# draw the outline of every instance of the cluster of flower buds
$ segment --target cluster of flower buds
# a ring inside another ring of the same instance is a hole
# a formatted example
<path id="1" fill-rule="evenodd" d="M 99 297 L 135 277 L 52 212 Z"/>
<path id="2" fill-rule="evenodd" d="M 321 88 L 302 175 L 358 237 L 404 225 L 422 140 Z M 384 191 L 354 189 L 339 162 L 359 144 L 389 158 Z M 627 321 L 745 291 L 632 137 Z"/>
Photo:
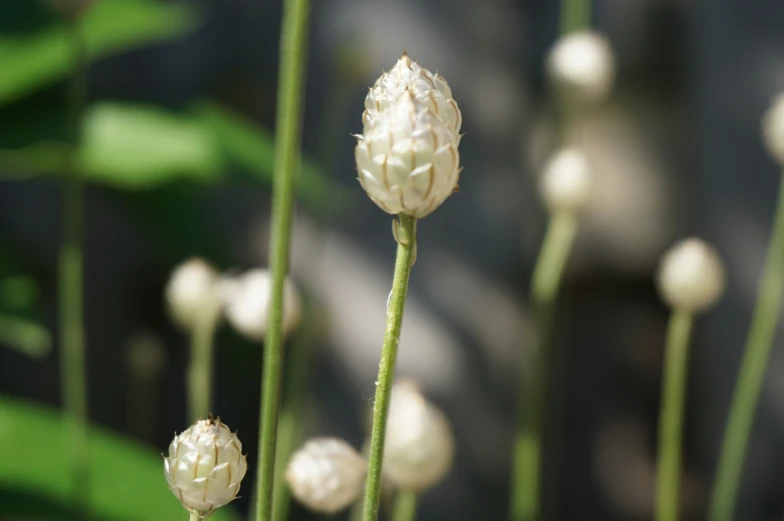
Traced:
<path id="1" fill-rule="evenodd" d="M 442 204 L 444 200 L 456 190 L 460 171 L 458 149 L 462 116 L 446 81 L 441 76 L 432 73 L 404 54 L 390 71 L 380 77 L 366 95 L 363 133 L 357 136 L 355 155 L 359 182 L 372 201 L 387 213 L 410 215 L 417 218 L 425 217 Z"/>
<path id="2" fill-rule="evenodd" d="M 198 321 L 205 318 L 203 314 L 212 310 L 224 313 L 228 321 L 239 333 L 254 341 L 262 341 L 268 326 L 270 309 L 271 273 L 265 269 L 253 269 L 238 276 L 220 276 L 215 269 L 202 259 L 193 258 L 178 266 L 172 273 L 165 291 L 165 298 L 172 320 L 186 331 L 193 331 Z M 294 330 L 301 320 L 301 304 L 299 294 L 293 282 L 287 278 L 285 282 L 284 293 L 283 331 L 285 335 Z"/>
<path id="3" fill-rule="evenodd" d="M 658 286 L 663 299 L 670 307 L 693 313 L 705 311 L 717 302 L 723 293 L 725 285 L 725 275 L 722 261 L 715 249 L 700 239 L 690 238 L 677 243 L 663 256 L 658 275 Z"/>
<path id="4" fill-rule="evenodd" d="M 364 484 L 367 471 L 367 463 L 359 452 L 343 440 L 336 438 L 315 438 L 308 441 L 292 455 L 286 470 L 286 480 L 294 498 L 308 508 L 314 511 L 327 514 L 337 513 L 352 504 L 358 497 Z"/>
<path id="5" fill-rule="evenodd" d="M 180 501 L 185 509 L 203 519 L 207 518 L 218 508 L 230 502 L 236 498 L 243 478 L 247 470 L 246 456 L 242 454 L 242 444 L 235 434 L 219 419 L 198 420 L 185 431 L 175 437 L 169 447 L 169 456 L 164 458 L 164 470 L 168 487 Z"/>

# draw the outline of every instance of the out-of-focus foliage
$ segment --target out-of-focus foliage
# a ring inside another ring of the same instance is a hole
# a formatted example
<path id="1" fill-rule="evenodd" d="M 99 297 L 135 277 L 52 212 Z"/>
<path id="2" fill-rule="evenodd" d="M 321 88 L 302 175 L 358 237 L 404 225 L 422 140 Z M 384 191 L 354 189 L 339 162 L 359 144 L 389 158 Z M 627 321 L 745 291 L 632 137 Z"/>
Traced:
<path id="1" fill-rule="evenodd" d="M 178 501 L 167 488 L 164 479 L 162 457 L 158 453 L 103 429 L 91 427 L 89 432 L 90 480 L 90 509 L 94 518 L 118 521 L 153 521 L 181 519 L 188 516 Z M 0 446 L 5 448 L 0 463 L 0 489 L 34 495 L 58 504 L 67 505 L 70 499 L 70 482 L 65 450 L 67 430 L 61 416 L 52 410 L 0 395 Z M 218 510 L 210 519 L 217 521 L 233 521 L 239 518 L 229 506 Z M 26 512 L 9 512 L 4 507 L 4 516 L 15 514 L 22 515 Z"/>
<path id="2" fill-rule="evenodd" d="M 215 179 L 221 172 L 222 162 L 215 142 L 207 129 L 186 115 L 182 116 L 166 112 L 150 107 L 103 103 L 92 106 L 85 119 L 82 146 L 79 155 L 79 164 L 90 180 L 108 183 L 117 187 L 143 187 L 166 181 L 175 176 L 183 175 L 203 180 Z"/>
<path id="3" fill-rule="evenodd" d="M 199 17 L 183 3 L 164 3 L 152 0 L 101 0 L 83 18 L 83 27 L 87 56 L 92 60 L 184 34 L 196 27 Z M 34 32 L 0 36 L 0 104 L 10 102 L 32 91 L 67 75 L 71 66 L 68 37 L 65 27 L 60 23 Z"/>
<path id="4" fill-rule="evenodd" d="M 22 265 L 10 252 L 0 247 L 0 346 L 12 348 L 32 357 L 44 357 L 51 351 L 51 336 L 44 326 L 38 323 L 39 315 L 38 307 L 40 294 L 38 285 L 32 277 L 24 272 Z"/>

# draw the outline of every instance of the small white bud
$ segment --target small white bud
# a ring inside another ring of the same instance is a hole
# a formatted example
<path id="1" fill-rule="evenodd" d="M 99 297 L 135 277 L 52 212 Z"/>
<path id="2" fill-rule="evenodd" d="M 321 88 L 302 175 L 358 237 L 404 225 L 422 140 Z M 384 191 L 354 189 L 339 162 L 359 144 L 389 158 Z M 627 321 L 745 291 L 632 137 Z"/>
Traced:
<path id="1" fill-rule="evenodd" d="M 660 293 L 667 304 L 673 308 L 695 313 L 703 311 L 713 306 L 719 299 L 724 291 L 725 283 L 725 275 L 722 261 L 714 248 L 698 238 L 691 238 L 682 241 L 673 246 L 663 257 L 659 268 L 658 283 Z"/>
<path id="2" fill-rule="evenodd" d="M 580 103 L 594 103 L 604 100 L 612 89 L 615 73 L 614 57 L 610 43 L 602 36 L 590 30 L 571 33 L 559 39 L 549 53 L 547 59 L 547 72 L 556 90 L 566 101 Z"/>
<path id="3" fill-rule="evenodd" d="M 763 139 L 767 152 L 782 166 L 784 166 L 784 93 L 779 93 L 773 100 L 769 108 L 762 118 L 762 127 Z"/>
<path id="4" fill-rule="evenodd" d="M 271 273 L 265 269 L 253 269 L 238 277 L 221 281 L 219 292 L 225 304 L 225 313 L 229 322 L 237 331 L 251 340 L 263 341 L 268 328 L 272 282 Z M 301 307 L 300 298 L 294 283 L 287 277 L 284 283 L 283 302 L 283 332 L 285 336 L 295 329 L 301 320 Z"/>
<path id="5" fill-rule="evenodd" d="M 591 176 L 590 167 L 584 154 L 576 149 L 565 149 L 560 151 L 550 159 L 544 167 L 540 182 L 540 192 L 543 199 L 550 211 L 577 211 L 587 202 L 591 191 Z"/>
<path id="6" fill-rule="evenodd" d="M 185 330 L 192 331 L 200 317 L 201 310 L 205 308 L 206 304 L 218 298 L 215 292 L 215 286 L 218 275 L 215 269 L 201 258 L 191 258 L 176 268 L 172 273 L 165 291 L 165 299 L 173 321 Z"/>
<path id="7" fill-rule="evenodd" d="M 358 136 L 355 154 L 359 182 L 370 198 L 387 213 L 410 215 L 419 218 L 424 217 L 437 208 L 456 188 L 460 173 L 458 149 L 462 116 L 446 81 L 437 74 L 434 75 L 404 55 L 388 73 L 382 75 L 366 97 L 363 118 L 363 134 Z"/>
<path id="8" fill-rule="evenodd" d="M 441 481 L 451 468 L 454 451 L 454 438 L 448 421 L 443 413 L 424 398 L 415 383 L 403 379 L 393 385 L 388 417 L 384 451 L 383 474 L 399 487 L 421 491 L 429 488 Z"/>
<path id="9" fill-rule="evenodd" d="M 215 510 L 236 498 L 242 480 L 247 470 L 246 456 L 242 455 L 242 446 L 240 440 L 219 420 L 208 419 L 197 421 L 181 434 L 175 436 L 169 447 L 169 456 L 164 459 L 165 476 L 170 489 L 186 509 L 199 515 L 202 520 L 209 517 Z"/>
<path id="10" fill-rule="evenodd" d="M 294 498 L 305 506 L 314 511 L 329 514 L 334 514 L 346 508 L 356 500 L 364 485 L 367 468 L 367 464 L 359 452 L 344 441 L 337 438 L 315 438 L 306 442 L 303 447 L 292 455 L 286 470 L 286 480 Z"/>

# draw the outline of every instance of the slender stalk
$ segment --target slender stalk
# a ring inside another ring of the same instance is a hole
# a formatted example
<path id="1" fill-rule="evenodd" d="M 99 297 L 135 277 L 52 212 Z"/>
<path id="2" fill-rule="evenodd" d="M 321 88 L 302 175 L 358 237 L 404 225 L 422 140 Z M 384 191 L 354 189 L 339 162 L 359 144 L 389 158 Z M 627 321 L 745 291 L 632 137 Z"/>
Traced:
<path id="1" fill-rule="evenodd" d="M 190 512 L 189 519 L 189 521 L 201 521 L 201 520 L 200 516 L 196 513 L 192 512 Z"/>
<path id="2" fill-rule="evenodd" d="M 416 516 L 417 502 L 417 495 L 416 491 L 409 489 L 400 489 L 396 495 L 392 515 L 392 521 L 414 521 Z"/>
<path id="3" fill-rule="evenodd" d="M 67 424 L 69 463 L 76 508 L 86 512 L 89 498 L 87 415 L 83 298 L 82 206 L 83 192 L 82 180 L 76 161 L 80 139 L 80 128 L 86 100 L 86 59 L 83 38 L 78 18 L 68 19 L 68 27 L 72 64 L 72 75 L 68 99 L 68 119 L 70 150 L 67 156 L 65 168 L 63 208 L 63 240 L 58 259 L 60 354 L 60 372 L 64 411 Z"/>
<path id="4" fill-rule="evenodd" d="M 289 358 L 285 384 L 284 397 L 278 427 L 278 438 L 276 459 L 280 464 L 276 466 L 272 516 L 274 521 L 286 521 L 290 503 L 290 494 L 284 483 L 286 464 L 294 450 L 303 440 L 305 427 L 304 414 L 307 403 L 311 369 L 314 355 L 320 338 L 325 329 L 323 318 L 312 305 L 306 304 L 306 319 L 301 332 L 292 348 L 293 355 Z"/>
<path id="5" fill-rule="evenodd" d="M 207 300 L 203 303 L 199 312 L 199 317 L 191 334 L 191 357 L 188 372 L 188 421 L 192 422 L 199 418 L 206 418 L 211 412 L 212 382 L 213 352 L 213 340 L 220 316 L 220 308 L 219 303 Z"/>
<path id="6" fill-rule="evenodd" d="M 560 34 L 563 35 L 591 27 L 591 0 L 562 0 L 560 15 Z"/>
<path id="7" fill-rule="evenodd" d="M 537 521 L 540 515 L 540 498 L 542 430 L 550 356 L 549 347 L 554 311 L 558 292 L 577 229 L 577 217 L 571 213 L 560 212 L 554 214 L 548 227 L 533 274 L 531 298 L 534 308 L 534 316 L 536 323 L 533 358 L 524 357 L 520 391 L 517 433 L 515 439 L 510 512 L 512 521 Z"/>
<path id="8" fill-rule="evenodd" d="M 363 521 L 374 521 L 378 518 L 383 452 L 388 410 L 396 362 L 397 350 L 402 324 L 405 301 L 410 273 L 416 250 L 416 219 L 410 216 L 399 215 L 396 225 L 396 239 L 398 243 L 392 288 L 388 301 L 386 330 L 383 344 L 375 395 L 372 423 L 371 441 L 368 466 L 368 475 L 365 493 L 363 516 Z"/>
<path id="9" fill-rule="evenodd" d="M 282 331 L 283 308 L 282 304 L 284 283 L 289 267 L 290 240 L 296 181 L 296 175 L 300 160 L 300 150 L 303 87 L 306 64 L 307 34 L 310 6 L 309 0 L 284 0 L 281 37 L 272 210 L 272 220 L 269 261 L 272 278 L 271 303 L 268 329 L 265 341 L 261 401 L 262 405 L 259 438 L 259 459 L 257 475 L 256 520 L 261 521 L 271 521 L 275 466 L 277 425 L 280 399 L 283 336 Z"/>
<path id="10" fill-rule="evenodd" d="M 731 403 L 729 415 L 718 463 L 716 479 L 713 488 L 708 517 L 709 521 L 730 521 L 734 513 L 743 463 L 771 348 L 780 312 L 784 287 L 784 176 L 780 185 L 774 221 L 762 276 L 760 282 L 750 330 Z"/>

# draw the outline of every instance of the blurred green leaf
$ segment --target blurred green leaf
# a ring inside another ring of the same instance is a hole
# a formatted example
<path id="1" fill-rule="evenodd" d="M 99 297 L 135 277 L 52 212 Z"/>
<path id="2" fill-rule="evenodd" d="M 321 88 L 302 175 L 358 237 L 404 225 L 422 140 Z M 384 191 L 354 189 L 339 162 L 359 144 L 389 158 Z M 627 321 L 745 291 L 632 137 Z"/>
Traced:
<path id="1" fill-rule="evenodd" d="M 113 53 L 118 53 L 184 34 L 194 29 L 199 21 L 197 15 L 183 3 L 164 3 L 153 0 L 101 0 L 83 17 L 83 30 L 89 59 L 94 60 Z M 12 101 L 31 91 L 46 85 L 66 75 L 70 67 L 68 43 L 65 27 L 59 24 L 28 35 L 0 35 L 0 104 Z"/>
<path id="2" fill-rule="evenodd" d="M 80 166 L 91 181 L 105 182 L 120 187 L 144 187 L 180 176 L 194 177 L 203 180 L 215 180 L 221 173 L 221 164 L 219 152 L 210 133 L 186 115 L 181 116 L 150 107 L 104 103 L 91 106 L 85 120 L 82 145 L 79 156 Z"/>
<path id="3" fill-rule="evenodd" d="M 178 520 L 187 518 L 187 514 L 166 485 L 161 454 L 105 429 L 90 427 L 90 474 L 91 484 L 90 507 L 95 517 L 120 521 L 147 521 Z M 69 503 L 70 487 L 65 446 L 67 431 L 61 416 L 52 409 L 0 395 L 0 446 L 6 448 L 0 461 L 0 487 L 25 494 L 33 493 L 65 505 Z M 216 511 L 210 519 L 216 521 L 238 521 L 239 517 L 229 506 Z M 250 484 L 246 483 L 242 486 L 246 491 L 250 489 Z"/>
<path id="4" fill-rule="evenodd" d="M 13 274 L 0 279 L 0 309 L 21 310 L 31 308 L 35 303 L 39 297 L 40 289 L 38 283 L 30 276 L 22 274 Z"/>
<path id="5" fill-rule="evenodd" d="M 254 176 L 271 184 L 274 170 L 274 134 L 215 104 L 203 101 L 195 107 L 195 113 L 213 134 L 219 148 L 229 162 L 241 169 L 251 172 Z M 344 209 L 349 200 L 345 190 L 335 183 L 315 164 L 303 157 L 298 184 L 298 189 L 304 203 L 312 208 L 322 211 Z"/>
<path id="6" fill-rule="evenodd" d="M 0 314 L 0 344 L 16 350 L 28 356 L 35 358 L 42 358 L 46 356 L 51 352 L 52 342 L 51 336 L 49 332 L 46 328 L 39 324 L 22 318 Z"/>

